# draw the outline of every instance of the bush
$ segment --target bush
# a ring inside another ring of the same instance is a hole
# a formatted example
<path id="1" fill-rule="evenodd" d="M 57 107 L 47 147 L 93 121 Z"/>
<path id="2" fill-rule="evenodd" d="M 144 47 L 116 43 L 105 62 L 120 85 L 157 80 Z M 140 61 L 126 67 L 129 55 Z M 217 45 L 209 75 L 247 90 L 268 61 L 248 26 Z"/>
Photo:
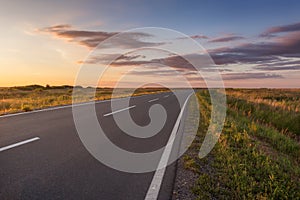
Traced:
<path id="1" fill-rule="evenodd" d="M 10 109 L 11 105 L 11 103 L 7 102 L 0 102 L 0 108 L 1 110 L 5 110 Z"/>
<path id="2" fill-rule="evenodd" d="M 22 107 L 22 109 L 25 113 L 26 112 L 32 111 L 32 108 L 30 106 L 26 105 Z"/>

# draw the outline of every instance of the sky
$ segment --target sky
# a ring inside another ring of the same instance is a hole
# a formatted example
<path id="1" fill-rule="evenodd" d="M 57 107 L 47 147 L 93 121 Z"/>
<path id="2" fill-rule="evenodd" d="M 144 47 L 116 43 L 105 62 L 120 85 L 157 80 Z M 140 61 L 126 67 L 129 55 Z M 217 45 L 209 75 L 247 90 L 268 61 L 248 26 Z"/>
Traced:
<path id="1" fill-rule="evenodd" d="M 88 76 L 79 83 L 86 86 L 93 85 L 111 87 L 122 78 L 124 83 L 138 85 L 144 82 L 161 83 L 172 83 L 180 87 L 180 75 L 185 78 L 194 86 L 202 86 L 205 79 L 214 79 L 210 77 L 199 77 L 199 70 L 204 73 L 214 73 L 219 72 L 226 87 L 263 87 L 300 88 L 300 1 L 257 0 L 247 1 L 218 1 L 210 0 L 188 1 L 143 1 L 139 0 L 119 1 L 92 1 L 88 0 L 62 1 L 36 1 L 30 0 L 18 1 L 14 0 L 6 1 L 1 0 L 0 15 L 1 42 L 0 51 L 0 87 L 35 84 L 46 85 L 75 85 L 80 69 L 92 65 L 98 69 L 104 70 L 109 59 L 115 58 L 103 76 L 96 83 Z M 159 31 L 148 33 L 142 27 L 157 27 L 180 32 L 187 37 L 178 37 L 172 34 L 157 35 Z M 158 49 L 167 48 L 168 44 L 174 48 L 182 46 L 180 55 L 173 52 L 167 52 Z M 195 59 L 196 56 L 203 61 L 196 63 L 196 68 L 190 65 L 185 58 Z M 192 40 L 200 44 L 202 50 L 192 49 L 187 43 Z M 109 43 L 104 47 L 98 45 L 120 34 L 123 37 Z M 209 57 L 214 63 L 202 62 Z M 135 29 L 125 35 L 123 31 Z"/>

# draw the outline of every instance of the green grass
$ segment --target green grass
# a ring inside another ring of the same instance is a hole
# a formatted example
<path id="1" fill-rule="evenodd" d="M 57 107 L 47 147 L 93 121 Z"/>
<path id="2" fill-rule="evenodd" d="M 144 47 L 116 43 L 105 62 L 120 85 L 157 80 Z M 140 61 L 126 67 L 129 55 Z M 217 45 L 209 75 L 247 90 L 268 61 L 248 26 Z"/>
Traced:
<path id="1" fill-rule="evenodd" d="M 237 98 L 246 100 L 250 102 L 258 103 L 262 103 L 267 105 L 285 110 L 295 112 L 300 112 L 300 106 L 299 102 L 300 98 L 300 89 L 228 89 L 227 88 L 226 93 L 231 96 L 237 97 Z"/>
<path id="2" fill-rule="evenodd" d="M 255 103 L 251 102 L 231 96 L 228 96 L 228 107 L 233 110 L 242 114 L 254 120 L 257 120 L 262 123 L 272 125 L 280 131 L 285 132 L 289 132 L 296 135 L 300 135 L 300 113 L 298 112 L 285 110 L 278 107 L 273 107 L 269 105 L 262 103 Z"/>
<path id="3" fill-rule="evenodd" d="M 263 108 L 253 102 L 244 102 L 238 109 L 231 105 L 237 105 L 229 101 L 226 121 L 221 135 L 217 144 L 210 154 L 205 159 L 199 159 L 197 155 L 210 121 L 211 110 L 210 105 L 210 97 L 207 90 L 200 90 L 197 95 L 201 109 L 201 119 L 197 136 L 189 151 L 196 152 L 193 154 L 189 153 L 189 157 L 184 158 L 186 169 L 198 174 L 199 178 L 195 181 L 194 186 L 191 190 L 200 199 L 300 199 L 300 144 L 292 138 L 286 135 L 275 126 L 275 122 L 271 121 L 267 124 L 258 116 L 253 117 L 253 112 L 250 118 L 247 108 L 248 104 L 255 107 L 258 111 Z M 264 112 L 274 112 L 272 106 L 265 104 L 269 107 L 263 107 Z M 236 95 L 234 101 L 238 101 Z M 239 90 L 240 94 L 244 90 Z M 288 110 L 281 109 L 285 112 Z"/>

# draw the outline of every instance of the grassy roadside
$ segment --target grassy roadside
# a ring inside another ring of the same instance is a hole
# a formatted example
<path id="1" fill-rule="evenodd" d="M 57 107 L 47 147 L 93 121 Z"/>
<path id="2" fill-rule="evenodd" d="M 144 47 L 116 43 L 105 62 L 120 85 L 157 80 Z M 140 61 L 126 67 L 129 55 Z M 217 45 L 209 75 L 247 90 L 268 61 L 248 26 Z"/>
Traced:
<path id="1" fill-rule="evenodd" d="M 274 107 L 267 104 L 261 103 L 255 103 L 251 102 L 231 96 L 228 96 L 227 101 L 229 108 L 232 110 L 259 122 L 262 124 L 266 124 L 271 126 L 275 128 L 279 131 L 283 133 L 290 133 L 290 135 L 300 135 L 300 113 L 290 110 L 290 111 L 282 109 L 279 107 Z"/>
<path id="2" fill-rule="evenodd" d="M 50 107 L 63 105 L 67 105 L 72 103 L 73 86 L 48 86 L 44 87 L 39 85 L 32 85 L 28 86 L 14 87 L 4 88 L 0 88 L 0 115 L 11 113 L 21 112 L 25 112 L 33 110 L 46 108 Z M 93 96 L 94 88 L 86 88 L 76 87 L 76 99 L 78 103 L 96 100 L 101 100 L 110 99 L 113 91 L 113 89 L 109 88 L 97 88 L 96 91 L 95 96 Z M 161 88 L 141 88 L 134 91 L 134 96 L 138 95 L 149 94 L 168 91 L 167 89 Z M 130 89 L 118 89 L 118 96 L 113 97 L 124 97 L 129 95 Z M 93 97 L 86 97 L 91 96 Z"/>
<path id="3" fill-rule="evenodd" d="M 283 110 L 294 112 L 300 112 L 300 106 L 299 102 L 300 98 L 300 89 L 226 89 L 226 93 L 232 97 L 234 97 L 240 99 L 246 100 L 249 102 L 268 105 L 275 108 L 279 108 Z"/>
<path id="4" fill-rule="evenodd" d="M 198 199 L 300 199 L 300 145 L 292 138 L 285 134 L 279 129 L 271 123 L 263 123 L 260 117 L 250 117 L 247 113 L 247 106 L 237 108 L 229 104 L 227 112 L 227 116 L 224 128 L 217 144 L 210 154 L 205 159 L 199 159 L 197 155 L 209 123 L 211 111 L 210 107 L 209 94 L 207 90 L 199 90 L 198 97 L 201 109 L 201 116 L 200 127 L 197 134 L 197 138 L 189 149 L 189 153 L 183 157 L 185 170 L 194 172 L 198 177 L 195 181 L 194 185 L 191 189 L 191 192 L 196 195 Z M 255 108 L 259 110 L 260 106 Z"/>

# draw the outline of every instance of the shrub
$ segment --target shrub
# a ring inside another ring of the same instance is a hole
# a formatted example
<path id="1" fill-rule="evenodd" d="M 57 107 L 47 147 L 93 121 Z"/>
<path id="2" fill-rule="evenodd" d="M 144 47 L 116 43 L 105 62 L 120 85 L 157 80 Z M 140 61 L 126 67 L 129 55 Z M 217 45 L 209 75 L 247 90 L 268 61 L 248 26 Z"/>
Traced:
<path id="1" fill-rule="evenodd" d="M 32 108 L 28 105 L 26 105 L 22 107 L 22 109 L 25 113 L 26 112 L 32 111 Z"/>

